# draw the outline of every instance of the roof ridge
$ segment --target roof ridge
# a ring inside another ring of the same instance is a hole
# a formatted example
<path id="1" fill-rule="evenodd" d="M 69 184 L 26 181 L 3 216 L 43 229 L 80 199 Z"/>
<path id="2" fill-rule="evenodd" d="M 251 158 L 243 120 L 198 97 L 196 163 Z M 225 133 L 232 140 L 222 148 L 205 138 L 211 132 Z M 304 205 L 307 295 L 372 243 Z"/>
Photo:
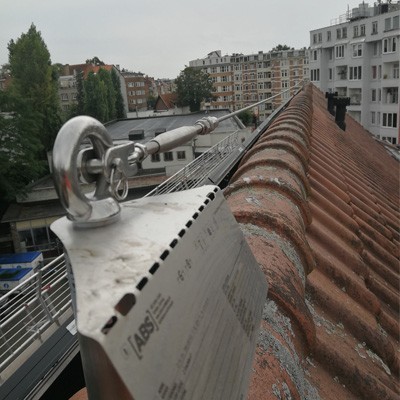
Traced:
<path id="1" fill-rule="evenodd" d="M 305 277 L 313 269 L 315 262 L 314 257 L 308 245 L 305 232 L 306 227 L 311 221 L 310 212 L 307 200 L 310 190 L 307 175 L 312 117 L 311 90 L 309 85 L 294 97 L 287 108 L 273 122 L 256 144 L 244 157 L 239 168 L 232 178 L 230 184 L 225 190 L 225 195 L 233 213 L 240 223 L 251 248 L 268 279 L 269 285 L 269 296 L 277 303 L 277 312 L 282 318 L 289 317 L 291 321 L 289 336 L 297 353 L 293 355 L 293 364 L 313 347 L 315 336 L 315 326 L 305 300 Z M 284 381 L 291 389 L 299 392 L 294 397 L 303 398 L 307 397 L 302 388 L 294 378 L 286 374 Z M 283 369 L 288 367 L 278 353 L 275 363 Z M 263 325 L 261 336 L 266 337 L 276 334 Z M 263 359 L 265 353 L 261 350 L 258 358 Z M 287 341 L 283 346 L 289 346 Z M 280 375 L 280 371 L 275 372 Z"/>

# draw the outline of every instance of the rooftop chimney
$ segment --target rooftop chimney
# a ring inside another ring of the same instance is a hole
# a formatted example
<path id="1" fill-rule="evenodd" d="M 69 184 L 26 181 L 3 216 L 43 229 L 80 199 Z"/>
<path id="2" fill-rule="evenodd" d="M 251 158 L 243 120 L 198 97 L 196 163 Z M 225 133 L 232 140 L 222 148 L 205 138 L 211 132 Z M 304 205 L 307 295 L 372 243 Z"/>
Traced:
<path id="1" fill-rule="evenodd" d="M 350 103 L 350 98 L 348 97 L 344 97 L 340 98 L 334 98 L 333 100 L 335 107 L 336 105 L 336 110 L 335 121 L 338 126 L 344 131 L 346 130 L 345 118 L 346 112 L 346 107 L 351 104 Z"/>
<path id="2" fill-rule="evenodd" d="M 334 101 L 334 97 L 336 97 L 338 96 L 338 92 L 326 92 L 325 94 L 325 98 L 327 98 L 327 109 L 330 113 L 331 115 L 335 116 Z"/>

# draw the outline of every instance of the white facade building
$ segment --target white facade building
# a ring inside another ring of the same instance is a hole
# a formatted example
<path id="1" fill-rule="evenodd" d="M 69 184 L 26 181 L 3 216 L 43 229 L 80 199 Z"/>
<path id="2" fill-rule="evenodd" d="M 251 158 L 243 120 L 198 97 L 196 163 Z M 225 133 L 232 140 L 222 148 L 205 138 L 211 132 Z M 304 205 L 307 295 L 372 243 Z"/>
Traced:
<path id="1" fill-rule="evenodd" d="M 310 31 L 310 80 L 323 91 L 338 92 L 339 96 L 350 97 L 348 113 L 358 121 L 368 130 L 377 137 L 395 144 L 399 144 L 399 93 L 400 29 L 399 25 L 400 5 L 399 1 L 395 3 L 389 2 L 385 3 L 379 2 L 373 6 L 363 3 L 337 20 L 331 26 Z"/>

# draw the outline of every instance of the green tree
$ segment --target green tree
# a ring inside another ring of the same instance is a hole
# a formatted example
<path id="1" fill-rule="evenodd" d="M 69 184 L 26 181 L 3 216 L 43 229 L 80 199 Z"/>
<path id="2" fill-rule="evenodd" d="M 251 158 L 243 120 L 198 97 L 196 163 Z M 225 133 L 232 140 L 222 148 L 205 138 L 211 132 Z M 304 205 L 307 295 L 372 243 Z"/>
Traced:
<path id="1" fill-rule="evenodd" d="M 58 79 L 57 68 L 51 65 L 50 55 L 45 43 L 36 27 L 32 24 L 27 33 L 23 33 L 16 41 L 12 40 L 8 43 L 9 57 L 9 63 L 7 67 L 12 79 L 10 85 L 4 92 L 0 92 L 0 156 L 0 202 L 4 203 L 13 200 L 17 194 L 22 193 L 26 184 L 41 177 L 46 173 L 47 159 L 46 151 L 52 148 L 53 142 L 61 124 L 60 112 L 57 93 Z"/>
<path id="2" fill-rule="evenodd" d="M 253 120 L 253 116 L 254 116 L 253 112 L 249 110 L 246 110 L 242 111 L 237 115 L 240 120 L 242 121 L 245 126 L 250 126 Z"/>
<path id="3" fill-rule="evenodd" d="M 102 122 L 106 122 L 108 114 L 107 103 L 107 91 L 106 86 L 104 82 L 100 80 L 99 76 L 94 73 L 95 72 L 90 72 L 84 82 L 84 87 L 85 105 L 84 110 L 86 115 L 92 116 Z"/>
<path id="4" fill-rule="evenodd" d="M 100 81 L 104 83 L 105 88 L 106 92 L 107 110 L 106 115 L 106 121 L 112 120 L 116 118 L 116 109 L 115 105 L 116 101 L 116 95 L 111 76 L 111 73 L 104 69 L 100 68 L 98 75 Z"/>
<path id="5" fill-rule="evenodd" d="M 157 98 L 155 96 L 151 95 L 149 95 L 147 99 L 147 105 L 149 109 L 153 109 L 155 106 L 155 105 Z"/>
<path id="6" fill-rule="evenodd" d="M 276 51 L 289 50 L 294 49 L 293 47 L 291 48 L 285 44 L 284 45 L 280 44 L 278 44 L 278 45 L 274 47 L 271 51 L 273 52 Z"/>
<path id="7" fill-rule="evenodd" d="M 111 77 L 116 97 L 115 105 L 116 111 L 116 118 L 120 119 L 122 118 L 126 118 L 126 112 L 125 110 L 124 103 L 121 91 L 121 85 L 120 80 L 115 70 L 113 68 L 111 72 Z"/>
<path id="8" fill-rule="evenodd" d="M 51 149 L 56 135 L 61 124 L 57 87 L 58 87 L 58 79 L 57 68 L 51 65 L 50 54 L 40 32 L 36 28 L 33 23 L 27 33 L 23 33 L 17 41 L 11 40 L 8 45 L 9 55 L 9 64 L 12 81 L 9 90 L 9 95 L 15 99 L 14 105 L 19 108 L 13 110 L 23 118 L 24 116 L 35 121 L 35 129 L 31 132 L 43 145 L 46 151 Z"/>
<path id="9" fill-rule="evenodd" d="M 82 71 L 78 71 L 76 75 L 76 79 L 77 97 L 77 104 L 76 111 L 77 115 L 81 115 L 84 114 L 85 102 L 84 86 L 83 73 Z"/>
<path id="10" fill-rule="evenodd" d="M 104 62 L 100 60 L 97 56 L 93 57 L 92 59 L 88 59 L 86 60 L 86 64 L 92 64 L 96 66 L 104 66 L 105 64 Z"/>
<path id="11" fill-rule="evenodd" d="M 191 112 L 200 110 L 201 101 L 212 98 L 213 86 L 212 81 L 209 75 L 201 70 L 190 67 L 185 67 L 185 68 L 176 79 L 178 102 L 179 106 L 189 106 Z"/>
<path id="12" fill-rule="evenodd" d="M 46 161 L 39 157 L 44 146 L 33 132 L 38 128 L 34 113 L 24 113 L 8 112 L 0 115 L 0 211 L 4 209 L 18 194 L 23 194 L 26 185 L 42 176 L 46 169 Z M 0 92 L 0 110 L 5 110 L 17 106 L 15 99 L 11 98 L 7 92 Z"/>

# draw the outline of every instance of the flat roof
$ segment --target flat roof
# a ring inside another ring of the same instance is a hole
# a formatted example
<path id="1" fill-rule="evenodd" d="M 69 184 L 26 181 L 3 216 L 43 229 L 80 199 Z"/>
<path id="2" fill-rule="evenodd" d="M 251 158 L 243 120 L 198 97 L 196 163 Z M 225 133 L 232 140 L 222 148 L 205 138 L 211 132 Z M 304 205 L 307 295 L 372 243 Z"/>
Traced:
<path id="1" fill-rule="evenodd" d="M 204 111 L 189 114 L 179 115 L 170 115 L 131 119 L 127 119 L 108 124 L 106 127 L 113 140 L 127 140 L 130 131 L 135 130 L 144 130 L 144 137 L 143 141 L 146 142 L 155 136 L 155 132 L 164 129 L 168 131 L 184 126 L 190 126 L 195 124 L 195 122 L 204 117 L 209 116 L 219 118 L 230 113 L 228 110 L 211 110 L 207 113 Z M 218 127 L 213 131 L 214 133 L 223 132 L 233 132 L 242 128 L 238 123 L 236 118 L 230 118 L 219 123 Z"/>

